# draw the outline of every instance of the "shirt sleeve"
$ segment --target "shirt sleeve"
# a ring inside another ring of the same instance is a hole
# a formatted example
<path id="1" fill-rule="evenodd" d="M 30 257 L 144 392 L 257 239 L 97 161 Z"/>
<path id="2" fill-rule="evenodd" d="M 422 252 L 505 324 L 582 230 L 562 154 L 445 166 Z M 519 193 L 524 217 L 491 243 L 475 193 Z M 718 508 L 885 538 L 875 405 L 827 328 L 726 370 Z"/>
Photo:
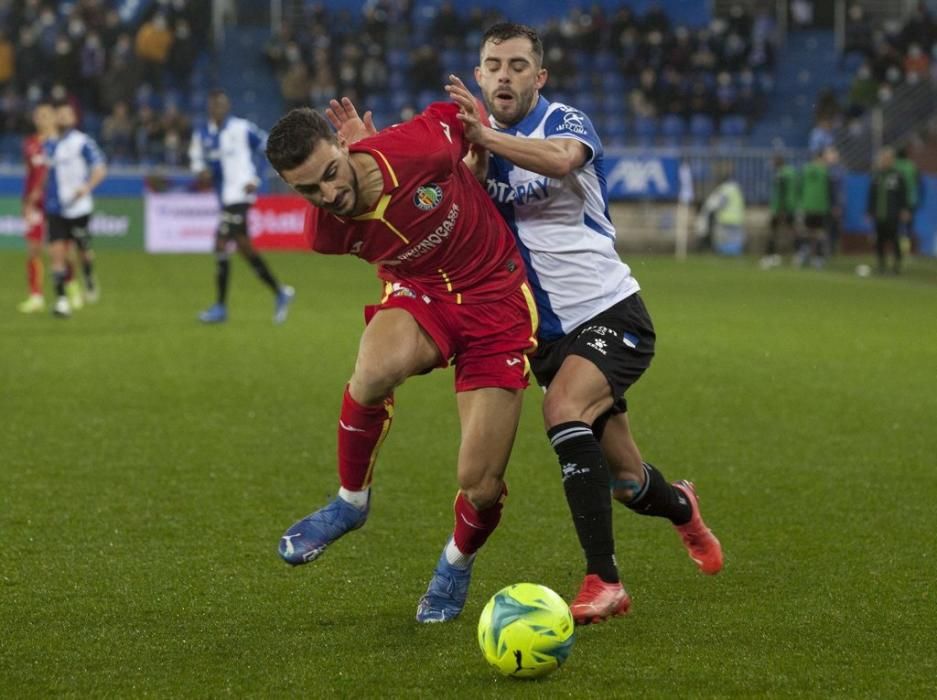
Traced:
<path id="1" fill-rule="evenodd" d="M 81 152 L 82 156 L 90 168 L 100 165 L 106 165 L 106 160 L 103 153 L 97 144 L 93 139 L 88 138 L 82 147 Z"/>
<path id="2" fill-rule="evenodd" d="M 190 164 L 190 169 L 194 172 L 198 173 L 204 170 L 205 166 L 201 134 L 201 130 L 197 129 L 193 131 L 191 139 L 188 153 Z"/>
<path id="3" fill-rule="evenodd" d="M 567 106 L 560 106 L 548 115 L 544 125 L 544 138 L 569 138 L 579 141 L 585 145 L 589 151 L 585 164 L 592 162 L 595 158 L 602 155 L 603 151 L 602 144 L 590 119 L 583 111 Z"/>
<path id="4" fill-rule="evenodd" d="M 265 147 L 267 139 L 267 133 L 255 124 L 248 122 L 248 141 L 250 149 L 254 152 L 256 152 L 262 148 Z"/>

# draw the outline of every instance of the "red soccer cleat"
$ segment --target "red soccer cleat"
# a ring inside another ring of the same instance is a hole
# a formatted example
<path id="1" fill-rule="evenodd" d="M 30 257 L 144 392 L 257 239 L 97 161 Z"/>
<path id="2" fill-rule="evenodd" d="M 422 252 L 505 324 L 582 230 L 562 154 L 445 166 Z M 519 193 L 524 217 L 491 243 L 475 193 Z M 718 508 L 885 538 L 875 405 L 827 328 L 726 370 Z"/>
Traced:
<path id="1" fill-rule="evenodd" d="M 720 542 L 702 520 L 694 484 L 685 480 L 681 480 L 672 484 L 688 498 L 692 509 L 692 517 L 686 524 L 675 527 L 681 537 L 690 557 L 704 574 L 713 575 L 717 574 L 723 567 L 723 554 Z"/>
<path id="2" fill-rule="evenodd" d="M 631 598 L 621 583 L 606 583 L 598 576 L 594 574 L 588 574 L 585 578 L 575 599 L 570 606 L 570 610 L 577 625 L 582 625 L 600 622 L 614 616 L 620 616 L 625 614 L 630 610 Z"/>

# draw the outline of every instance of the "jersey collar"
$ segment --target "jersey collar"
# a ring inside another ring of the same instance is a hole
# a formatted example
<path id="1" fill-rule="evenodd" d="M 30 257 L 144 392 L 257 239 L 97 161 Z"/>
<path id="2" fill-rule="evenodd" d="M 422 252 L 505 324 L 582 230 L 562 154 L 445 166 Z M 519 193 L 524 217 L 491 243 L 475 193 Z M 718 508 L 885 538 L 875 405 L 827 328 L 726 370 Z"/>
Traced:
<path id="1" fill-rule="evenodd" d="M 493 124 L 491 125 L 498 131 L 514 135 L 519 133 L 525 136 L 529 136 L 540 124 L 550 104 L 541 94 L 535 106 L 520 122 L 513 126 L 505 128 L 501 128 Z M 494 121 L 492 116 L 492 122 Z"/>

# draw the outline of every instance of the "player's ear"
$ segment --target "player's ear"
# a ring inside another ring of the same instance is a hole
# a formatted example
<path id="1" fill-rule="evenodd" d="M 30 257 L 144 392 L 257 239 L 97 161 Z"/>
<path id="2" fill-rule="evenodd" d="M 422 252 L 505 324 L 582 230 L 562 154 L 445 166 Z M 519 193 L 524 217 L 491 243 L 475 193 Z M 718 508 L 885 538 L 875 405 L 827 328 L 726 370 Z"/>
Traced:
<path id="1" fill-rule="evenodd" d="M 480 88 L 481 85 L 481 67 L 477 65 L 474 69 L 474 75 L 476 83 Z"/>
<path id="2" fill-rule="evenodd" d="M 546 68 L 541 67 L 538 71 L 537 76 L 535 83 L 536 90 L 542 89 L 546 82 L 548 77 L 548 72 Z"/>

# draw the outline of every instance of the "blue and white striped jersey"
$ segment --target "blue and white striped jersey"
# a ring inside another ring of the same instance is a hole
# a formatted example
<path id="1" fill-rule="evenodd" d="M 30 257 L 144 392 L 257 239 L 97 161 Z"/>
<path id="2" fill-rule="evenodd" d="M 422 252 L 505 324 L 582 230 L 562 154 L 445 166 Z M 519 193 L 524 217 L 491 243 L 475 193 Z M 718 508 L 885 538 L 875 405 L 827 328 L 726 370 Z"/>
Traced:
<path id="1" fill-rule="evenodd" d="M 541 96 L 534 109 L 516 126 L 498 130 L 515 136 L 537 138 L 571 138 L 583 143 L 589 152 L 585 164 L 560 181 L 518 167 L 502 157 L 491 154 L 486 189 L 511 227 L 526 263 L 540 314 L 540 337 L 546 341 L 561 337 L 616 303 L 638 291 L 639 287 L 628 266 L 620 260 L 615 248 L 616 233 L 609 215 L 602 145 L 589 118 L 581 111 L 560 103 L 550 102 Z M 491 118 L 491 127 L 498 128 Z"/>
<path id="2" fill-rule="evenodd" d="M 250 183 L 259 184 L 258 174 L 255 159 L 266 143 L 267 134 L 253 123 L 241 118 L 228 116 L 219 127 L 211 122 L 201 125 L 193 135 L 189 151 L 191 169 L 196 173 L 207 169 L 211 172 L 213 184 L 223 206 L 255 202 L 257 193 L 245 193 L 245 186 Z"/>
<path id="3" fill-rule="evenodd" d="M 89 179 L 92 169 L 99 164 L 105 164 L 105 158 L 101 150 L 91 137 L 76 129 L 70 129 L 57 138 L 46 141 L 44 147 L 49 164 L 45 193 L 45 212 L 49 214 L 71 219 L 91 214 L 93 210 L 93 199 L 90 193 L 76 199 L 76 193 Z"/>

